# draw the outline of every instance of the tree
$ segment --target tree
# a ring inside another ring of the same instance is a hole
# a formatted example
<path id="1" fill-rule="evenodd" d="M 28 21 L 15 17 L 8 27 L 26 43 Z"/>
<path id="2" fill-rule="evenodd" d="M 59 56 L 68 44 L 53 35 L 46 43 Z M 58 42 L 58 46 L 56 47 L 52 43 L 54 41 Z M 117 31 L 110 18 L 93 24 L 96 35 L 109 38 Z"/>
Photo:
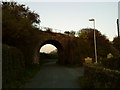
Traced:
<path id="1" fill-rule="evenodd" d="M 113 40 L 113 45 L 119 52 L 120 54 L 120 37 L 115 37 Z"/>
<path id="2" fill-rule="evenodd" d="M 47 33 L 48 32 L 52 32 L 52 28 L 46 28 Z"/>
<path id="3" fill-rule="evenodd" d="M 21 5 L 16 3 L 17 2 L 2 2 L 2 8 L 3 12 L 4 10 L 8 10 L 6 11 L 10 14 L 14 14 L 15 18 L 18 20 L 25 18 L 29 20 L 30 23 L 31 21 L 31 24 L 35 23 L 39 24 L 40 20 L 39 19 L 39 15 L 35 13 L 30 11 L 28 7 L 24 7 L 26 6 L 22 4 Z"/>
<path id="4" fill-rule="evenodd" d="M 22 4 L 23 5 L 18 4 L 15 2 L 2 2 L 2 17 L 3 15 L 2 20 L 3 22 L 2 23 L 3 27 L 2 25 L 3 31 L 2 29 L 3 33 L 3 43 L 9 44 L 12 45 L 20 44 L 20 43 L 22 44 L 27 42 L 25 41 L 29 42 L 29 39 L 34 35 L 30 35 L 34 33 L 30 33 L 35 29 L 38 29 L 35 26 L 35 25 L 40 23 L 39 16 L 39 15 L 29 10 L 29 8 Z"/>
<path id="5" fill-rule="evenodd" d="M 69 35 L 71 33 L 68 31 L 63 32 L 67 35 Z"/>
<path id="6" fill-rule="evenodd" d="M 75 36 L 75 31 L 71 30 L 73 31 L 65 31 L 64 33 L 67 35 L 71 36 Z"/>
<path id="7" fill-rule="evenodd" d="M 73 31 L 70 31 L 70 36 L 75 36 L 75 31 L 71 30 Z"/>
<path id="8" fill-rule="evenodd" d="M 8 46 L 13 46 L 17 48 L 23 53 L 25 61 L 25 65 L 28 67 L 32 64 L 30 63 L 34 60 L 31 57 L 33 54 L 34 43 L 35 44 L 38 42 L 34 39 L 37 39 L 39 30 L 35 25 L 39 24 L 40 23 L 39 16 L 39 15 L 29 10 L 29 8 L 24 5 L 17 4 L 16 2 L 2 2 L 2 17 L 3 15 L 2 20 L 2 43 L 5 44 L 10 45 Z"/>
<path id="9" fill-rule="evenodd" d="M 78 33 L 79 39 L 81 43 L 83 46 L 79 48 L 83 51 L 81 52 L 84 52 L 84 57 L 88 57 L 88 56 L 93 58 L 94 60 L 94 29 L 87 28 L 80 30 Z M 97 30 L 95 30 L 96 36 L 96 42 L 97 48 L 98 60 L 100 60 L 102 58 L 106 58 L 107 56 L 107 54 L 112 53 L 112 55 L 117 56 L 118 55 L 118 51 L 114 48 L 111 42 L 107 39 L 105 35 L 103 35 Z"/>

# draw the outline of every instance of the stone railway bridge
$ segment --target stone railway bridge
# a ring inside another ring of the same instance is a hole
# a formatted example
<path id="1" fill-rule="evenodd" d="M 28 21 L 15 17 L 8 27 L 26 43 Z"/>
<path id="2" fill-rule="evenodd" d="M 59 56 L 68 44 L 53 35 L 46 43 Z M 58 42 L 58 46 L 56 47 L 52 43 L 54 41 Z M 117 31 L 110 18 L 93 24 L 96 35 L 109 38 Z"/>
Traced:
<path id="1" fill-rule="evenodd" d="M 30 62 L 37 64 L 39 64 L 41 59 L 40 58 L 40 49 L 43 45 L 47 44 L 51 44 L 55 46 L 58 50 L 58 63 L 61 64 L 71 64 L 78 63 L 80 58 L 79 54 L 79 50 L 77 49 L 78 45 L 78 38 L 71 36 L 65 35 L 65 34 L 50 32 L 42 31 L 38 31 L 36 36 L 35 37 L 34 44 L 32 44 L 33 42 L 28 46 L 31 47 L 26 49 L 29 50 L 27 54 L 27 56 L 29 52 L 29 57 L 30 55 L 32 59 L 30 60 L 33 60 L 28 62 L 32 63 Z M 23 52 L 25 51 L 23 48 Z M 31 48 L 32 47 L 34 48 Z M 31 52 L 33 53 L 30 53 Z"/>

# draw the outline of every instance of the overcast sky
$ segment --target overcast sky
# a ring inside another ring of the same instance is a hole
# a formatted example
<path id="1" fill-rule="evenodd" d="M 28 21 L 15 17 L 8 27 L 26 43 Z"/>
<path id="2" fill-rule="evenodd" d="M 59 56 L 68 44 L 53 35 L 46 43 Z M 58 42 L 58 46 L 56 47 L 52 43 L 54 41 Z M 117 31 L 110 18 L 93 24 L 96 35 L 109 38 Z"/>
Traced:
<path id="1" fill-rule="evenodd" d="M 30 9 L 30 10 L 34 11 L 40 15 L 40 19 L 41 21 L 40 25 L 42 26 L 49 27 L 62 30 L 62 32 L 66 31 L 70 31 L 73 30 L 77 32 L 79 30 L 83 28 L 93 28 L 93 22 L 90 22 L 89 20 L 90 18 L 94 18 L 96 22 L 96 24 L 95 28 L 99 30 L 102 34 L 106 35 L 108 39 L 112 41 L 115 36 L 117 36 L 117 26 L 116 21 L 118 17 L 118 0 L 106 0 L 106 2 L 105 2 L 101 0 L 95 0 L 98 1 L 102 1 L 100 2 L 95 2 L 92 0 L 90 0 L 94 2 L 87 2 L 88 0 L 85 0 L 86 2 L 83 2 L 80 0 L 75 0 L 73 3 L 73 0 L 64 0 L 67 2 L 53 2 L 56 0 L 50 0 L 51 2 L 48 2 L 49 0 L 38 0 L 33 1 L 35 2 L 26 0 L 26 3 L 24 0 L 24 4 L 28 6 Z M 77 2 L 77 1 L 81 1 L 81 2 Z M 41 2 L 39 1 L 43 1 L 44 2 Z M 18 1 L 20 0 L 16 0 Z"/>

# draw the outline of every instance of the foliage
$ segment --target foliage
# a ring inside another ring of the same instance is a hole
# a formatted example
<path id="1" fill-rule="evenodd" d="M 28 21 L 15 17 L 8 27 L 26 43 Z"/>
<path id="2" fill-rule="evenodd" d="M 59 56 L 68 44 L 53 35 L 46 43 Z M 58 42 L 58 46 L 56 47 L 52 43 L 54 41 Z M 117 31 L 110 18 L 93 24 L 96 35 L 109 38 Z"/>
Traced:
<path id="1" fill-rule="evenodd" d="M 35 23 L 39 23 L 40 22 L 39 17 L 39 15 L 35 13 L 30 11 L 28 7 L 26 9 L 25 5 L 21 4 L 23 5 L 18 4 L 15 2 L 2 2 L 2 7 L 3 11 L 6 10 L 4 11 L 9 11 L 8 14 L 14 14 L 15 18 L 18 20 L 24 19 L 24 18 L 28 20 L 30 20 L 28 21 L 32 24 Z"/>
<path id="2" fill-rule="evenodd" d="M 24 87 L 25 83 L 37 73 L 40 69 L 40 65 L 33 65 L 29 68 L 25 67 L 23 54 L 18 49 L 14 47 L 9 46 L 5 44 L 3 44 L 2 51 L 2 53 L 4 53 L 2 56 L 3 60 L 2 58 L 2 86 L 3 90 L 5 88 L 20 88 Z"/>
<path id="3" fill-rule="evenodd" d="M 75 36 L 75 31 L 71 30 L 73 31 L 70 31 L 70 36 Z"/>
<path id="4" fill-rule="evenodd" d="M 44 53 L 40 53 L 40 64 L 41 64 L 49 62 L 56 62 L 57 64 L 58 60 L 58 53 L 57 52 L 55 53 L 46 53 L 42 52 Z"/>
<path id="5" fill-rule="evenodd" d="M 113 40 L 113 45 L 119 52 L 120 54 L 120 37 L 115 37 Z"/>
<path id="6" fill-rule="evenodd" d="M 51 54 L 44 53 L 40 53 L 40 58 L 43 59 L 57 59 L 58 58 L 58 54 L 57 53 Z"/>
<path id="7" fill-rule="evenodd" d="M 2 17 L 3 15 L 2 19 L 3 23 L 2 21 L 2 42 L 8 45 L 16 47 L 20 49 L 25 57 L 25 63 L 27 67 L 29 64 L 29 62 L 32 62 L 32 58 L 31 57 L 33 54 L 34 46 L 33 48 L 34 44 L 36 44 L 37 40 L 34 40 L 41 35 L 37 33 L 41 31 L 39 31 L 39 30 L 35 25 L 39 24 L 40 20 L 39 19 L 39 15 L 29 10 L 29 8 L 22 4 L 23 5 L 18 4 L 15 2 L 2 2 Z"/>
<path id="8" fill-rule="evenodd" d="M 68 31 L 63 32 L 67 35 L 69 35 L 71 33 Z"/>
<path id="9" fill-rule="evenodd" d="M 79 48 L 81 48 L 78 50 L 81 50 L 81 54 L 83 55 L 81 55 L 83 58 L 90 57 L 94 59 L 94 30 L 89 28 L 87 28 L 80 30 L 78 33 L 79 39 L 79 43 L 81 44 Z M 119 55 L 118 51 L 114 48 L 111 42 L 107 39 L 105 35 L 103 35 L 97 30 L 95 30 L 96 38 L 97 53 L 98 57 L 98 62 L 101 62 L 99 61 L 103 59 L 101 58 L 106 58 L 107 56 L 107 54 L 112 53 L 113 56 L 117 56 Z"/>
<path id="10" fill-rule="evenodd" d="M 34 30 L 36 29 L 37 30 L 36 26 L 35 28 L 35 24 L 38 24 L 40 22 L 39 17 L 39 15 L 35 13 L 30 11 L 28 7 L 25 7 L 25 5 L 21 5 L 16 3 L 17 2 L 2 2 L 2 17 L 3 15 L 2 20 L 3 22 L 2 23 L 3 27 L 2 25 L 3 31 L 3 43 L 4 43 L 15 46 L 20 44 L 22 45 L 23 43 L 27 43 L 26 41 L 30 42 L 27 40 L 31 39 L 32 34 L 34 34 L 33 31 Z"/>
<path id="11" fill-rule="evenodd" d="M 120 85 L 119 79 L 120 81 L 120 72 L 114 70 L 106 69 L 102 67 L 94 66 L 95 65 L 91 66 L 85 66 L 84 76 L 79 78 L 79 80 L 78 80 L 80 84 L 83 88 L 120 88 L 119 83 Z"/>
<path id="12" fill-rule="evenodd" d="M 23 75 L 25 71 L 25 67 L 23 54 L 20 52 L 21 51 L 17 49 L 17 48 L 6 45 L 3 44 L 2 49 L 2 54 L 3 52 L 2 59 L 3 57 L 2 62 L 2 82 L 3 88 L 7 88 L 14 87 L 15 82 L 20 80 L 22 76 L 23 77 L 24 77 Z"/>
<path id="13" fill-rule="evenodd" d="M 46 31 L 48 32 L 52 32 L 52 28 L 47 28 Z"/>
<path id="14" fill-rule="evenodd" d="M 71 30 L 73 31 L 65 31 L 64 34 L 71 36 L 75 36 L 75 31 Z"/>
<path id="15" fill-rule="evenodd" d="M 120 57 L 112 57 L 114 58 L 104 59 L 103 59 L 101 64 L 106 68 L 108 68 L 116 70 L 120 70 Z"/>

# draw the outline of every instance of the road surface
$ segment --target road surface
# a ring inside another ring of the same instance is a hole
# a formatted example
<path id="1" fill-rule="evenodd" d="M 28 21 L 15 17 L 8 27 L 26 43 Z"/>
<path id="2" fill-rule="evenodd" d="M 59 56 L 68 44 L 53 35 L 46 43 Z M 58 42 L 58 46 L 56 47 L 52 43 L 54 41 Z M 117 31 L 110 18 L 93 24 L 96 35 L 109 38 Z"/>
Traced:
<path id="1" fill-rule="evenodd" d="M 84 69 L 81 67 L 74 68 L 70 68 L 63 66 L 58 65 L 53 62 L 49 62 L 51 63 L 47 63 L 42 65 L 40 70 L 37 74 L 36 76 L 35 76 L 30 80 L 28 82 L 25 86 L 25 88 L 80 88 L 80 86 L 78 82 L 77 83 L 78 77 L 83 75 Z"/>
<path id="2" fill-rule="evenodd" d="M 2 53 L 1 42 L 0 45 L 0 89 L 2 89 Z"/>

